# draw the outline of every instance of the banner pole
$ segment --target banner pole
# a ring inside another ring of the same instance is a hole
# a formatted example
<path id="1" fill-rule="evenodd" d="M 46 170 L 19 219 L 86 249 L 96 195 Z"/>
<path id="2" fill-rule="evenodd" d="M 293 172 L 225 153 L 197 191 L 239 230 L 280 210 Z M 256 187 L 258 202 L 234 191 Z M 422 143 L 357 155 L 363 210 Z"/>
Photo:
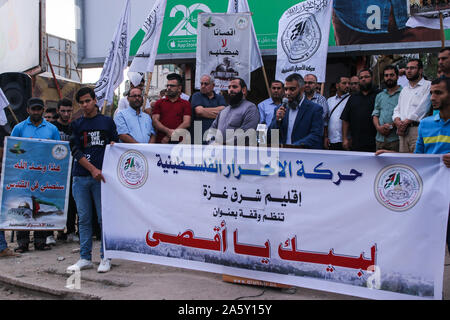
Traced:
<path id="1" fill-rule="evenodd" d="M 8 107 L 8 108 L 14 118 L 14 119 L 16 122 L 16 124 L 19 124 L 19 121 L 13 110 L 9 104 Z"/>
<path id="2" fill-rule="evenodd" d="M 270 87 L 267 76 L 264 64 L 262 62 L 262 69 L 266 85 L 267 91 L 270 98 L 271 96 L 271 94 Z"/>
<path id="3" fill-rule="evenodd" d="M 443 13 L 441 12 L 439 12 L 440 24 L 441 38 L 442 48 L 445 48 L 445 34 L 443 20 Z"/>
<path id="4" fill-rule="evenodd" d="M 142 108 L 142 111 L 145 111 L 146 103 L 147 105 L 148 96 L 150 88 L 152 77 L 152 72 L 149 72 L 148 74 L 146 86 L 144 95 L 145 95 Z"/>
<path id="5" fill-rule="evenodd" d="M 105 116 L 106 112 L 107 100 L 105 100 L 103 104 L 101 112 L 103 116 L 104 114 Z"/>

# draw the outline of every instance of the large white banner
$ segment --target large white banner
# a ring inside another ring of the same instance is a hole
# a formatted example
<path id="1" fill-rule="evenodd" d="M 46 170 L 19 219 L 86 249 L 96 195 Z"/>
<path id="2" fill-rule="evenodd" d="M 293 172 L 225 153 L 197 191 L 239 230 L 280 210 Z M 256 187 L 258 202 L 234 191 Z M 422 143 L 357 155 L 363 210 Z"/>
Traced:
<path id="1" fill-rule="evenodd" d="M 103 170 L 107 182 L 102 187 L 102 207 L 105 253 L 106 257 L 132 260 L 192 269 L 377 299 L 442 299 L 445 241 L 450 195 L 450 170 L 444 166 L 439 155 L 388 154 L 377 157 L 370 153 L 284 150 L 267 155 L 265 148 L 226 148 L 223 153 L 209 147 L 196 146 L 194 151 L 181 146 L 116 144 L 107 148 Z"/>
<path id="2" fill-rule="evenodd" d="M 289 74 L 298 73 L 304 76 L 308 74 L 314 74 L 317 78 L 319 82 L 325 82 L 326 74 L 326 69 L 332 8 L 332 0 L 307 0 L 296 5 L 288 9 L 282 16 L 279 22 L 277 49 L 276 79 L 283 81 Z"/>
<path id="3" fill-rule="evenodd" d="M 215 86 L 217 90 L 227 90 L 230 79 L 236 77 L 242 78 L 249 87 L 251 78 L 250 61 L 252 38 L 251 32 L 252 24 L 250 13 L 226 14 L 219 14 L 203 13 L 199 15 L 197 46 L 196 75 L 196 88 L 200 88 L 200 80 L 202 75 L 209 75 L 215 77 Z"/>

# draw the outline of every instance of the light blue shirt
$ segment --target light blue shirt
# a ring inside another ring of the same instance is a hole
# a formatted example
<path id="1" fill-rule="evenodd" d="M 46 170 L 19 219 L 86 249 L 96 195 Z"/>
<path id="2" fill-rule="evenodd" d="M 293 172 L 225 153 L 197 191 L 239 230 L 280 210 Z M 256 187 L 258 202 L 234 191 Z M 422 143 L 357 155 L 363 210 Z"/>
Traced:
<path id="1" fill-rule="evenodd" d="M 415 153 L 422 154 L 441 154 L 450 153 L 450 120 L 445 121 L 441 118 L 439 113 L 437 114 L 426 118 L 421 121 L 418 130 L 418 140 L 417 138 Z"/>
<path id="2" fill-rule="evenodd" d="M 152 124 L 152 121 L 150 117 L 147 113 L 141 111 L 139 114 L 132 108 L 127 108 L 118 112 L 114 119 L 115 124 L 116 122 L 117 131 L 119 136 L 125 134 L 129 135 L 139 143 L 149 143 L 151 136 L 156 134 Z"/>
<path id="3" fill-rule="evenodd" d="M 31 121 L 29 117 L 28 118 L 15 126 L 11 134 L 12 137 L 17 137 L 38 139 L 55 140 L 60 140 L 60 135 L 59 131 L 56 126 L 48 122 L 44 118 L 40 125 L 36 127 Z"/>
<path id="4" fill-rule="evenodd" d="M 264 123 L 268 125 L 270 125 L 272 121 L 274 115 L 274 111 L 277 107 L 281 106 L 281 101 L 280 104 L 275 104 L 271 98 L 265 100 L 258 105 L 258 109 L 260 114 L 260 124 Z"/>

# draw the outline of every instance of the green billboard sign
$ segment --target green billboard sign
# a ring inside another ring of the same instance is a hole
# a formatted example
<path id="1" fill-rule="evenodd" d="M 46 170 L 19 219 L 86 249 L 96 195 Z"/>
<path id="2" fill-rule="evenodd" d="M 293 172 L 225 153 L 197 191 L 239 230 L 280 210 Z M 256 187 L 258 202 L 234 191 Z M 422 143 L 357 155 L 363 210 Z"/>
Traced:
<path id="1" fill-rule="evenodd" d="M 367 45 L 384 44 L 375 48 L 381 51 L 407 48 L 409 42 L 415 42 L 414 48 L 432 48 L 435 44 L 422 46 L 421 43 L 428 41 L 440 41 L 440 30 L 421 28 L 407 28 L 408 17 L 407 0 L 360 0 L 356 1 L 346 0 L 333 0 L 333 15 L 329 40 L 329 45 L 337 50 L 352 51 L 362 50 L 361 44 L 367 49 Z M 228 0 L 167 0 L 167 4 L 158 52 L 158 54 L 164 54 L 195 53 L 197 42 L 197 24 L 200 13 L 221 13 L 226 12 L 228 5 Z M 284 12 L 293 6 L 305 0 L 247 0 L 251 11 L 260 49 L 270 49 L 275 50 L 277 46 L 278 26 L 279 21 Z M 143 31 L 139 31 L 133 38 L 131 43 L 130 56 L 135 55 L 144 36 Z M 316 2 L 332 2 L 328 0 L 309 0 L 313 6 Z M 450 39 L 450 30 L 445 30 L 445 37 Z M 392 21 L 398 30 L 392 30 Z"/>

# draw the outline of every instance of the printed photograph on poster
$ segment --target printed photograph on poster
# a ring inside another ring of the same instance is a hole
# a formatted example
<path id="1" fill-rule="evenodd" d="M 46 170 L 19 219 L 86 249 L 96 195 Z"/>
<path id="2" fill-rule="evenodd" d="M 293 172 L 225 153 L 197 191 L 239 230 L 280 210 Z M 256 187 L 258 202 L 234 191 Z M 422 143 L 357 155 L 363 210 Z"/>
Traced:
<path id="1" fill-rule="evenodd" d="M 450 11 L 450 1 L 446 0 L 406 0 L 408 8 L 409 15 L 424 15 L 429 17 L 434 16 L 438 17 L 440 13 L 445 13 L 448 15 Z"/>
<path id="2" fill-rule="evenodd" d="M 203 13 L 199 15 L 197 46 L 196 83 L 196 88 L 200 89 L 200 78 L 204 75 L 208 75 L 214 77 L 216 90 L 227 90 L 229 82 L 232 78 L 238 77 L 243 79 L 250 86 L 250 67 L 251 21 L 249 13 L 229 14 L 217 14 Z"/>
<path id="3" fill-rule="evenodd" d="M 375 2 L 370 0 L 349 1 L 347 0 L 333 0 L 333 9 L 332 20 L 336 46 L 363 44 L 404 42 L 433 41 L 440 41 L 440 31 L 425 25 L 413 25 L 408 23 L 410 6 L 410 0 L 379 0 Z M 428 0 L 420 0 L 419 3 L 428 3 Z"/>

